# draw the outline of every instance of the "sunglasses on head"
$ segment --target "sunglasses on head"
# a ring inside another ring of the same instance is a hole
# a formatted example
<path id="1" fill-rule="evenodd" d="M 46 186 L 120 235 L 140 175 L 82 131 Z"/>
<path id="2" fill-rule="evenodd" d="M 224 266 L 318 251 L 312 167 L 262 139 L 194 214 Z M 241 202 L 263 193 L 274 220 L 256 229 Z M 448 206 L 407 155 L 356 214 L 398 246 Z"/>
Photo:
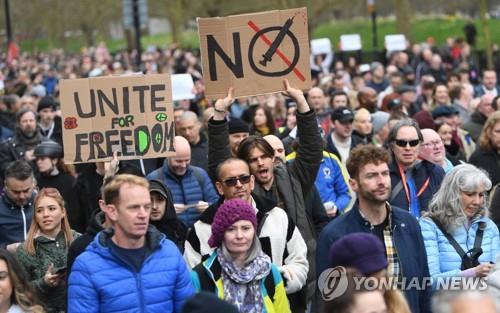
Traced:
<path id="1" fill-rule="evenodd" d="M 394 141 L 397 146 L 405 148 L 406 147 L 409 145 L 410 147 L 414 147 L 418 145 L 420 142 L 421 141 L 417 139 L 415 140 L 409 140 L 411 141 L 397 139 Z"/>
<path id="2" fill-rule="evenodd" d="M 224 184 L 230 187 L 236 186 L 238 182 L 239 181 L 242 185 L 247 184 L 250 182 L 251 175 L 244 175 L 242 176 L 236 177 L 227 179 L 223 181 Z"/>

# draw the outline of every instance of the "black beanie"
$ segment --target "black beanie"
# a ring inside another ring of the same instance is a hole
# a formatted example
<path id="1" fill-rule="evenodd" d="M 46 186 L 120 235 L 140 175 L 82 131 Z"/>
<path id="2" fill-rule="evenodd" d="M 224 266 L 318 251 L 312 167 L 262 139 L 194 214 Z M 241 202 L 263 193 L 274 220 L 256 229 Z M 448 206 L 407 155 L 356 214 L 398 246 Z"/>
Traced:
<path id="1" fill-rule="evenodd" d="M 240 133 L 244 133 L 242 132 L 249 133 L 249 128 L 248 124 L 244 121 L 240 119 L 234 118 L 236 119 L 231 119 L 228 124 L 229 132 L 229 134 Z"/>

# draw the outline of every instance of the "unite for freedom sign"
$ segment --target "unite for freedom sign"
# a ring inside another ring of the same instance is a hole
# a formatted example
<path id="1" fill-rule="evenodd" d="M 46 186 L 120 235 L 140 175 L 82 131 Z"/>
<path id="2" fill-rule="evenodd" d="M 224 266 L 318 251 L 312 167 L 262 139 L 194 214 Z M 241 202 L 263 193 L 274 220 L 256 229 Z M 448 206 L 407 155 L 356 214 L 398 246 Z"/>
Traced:
<path id="1" fill-rule="evenodd" d="M 61 105 L 63 124 L 64 161 L 68 163 L 84 163 L 110 160 L 116 150 L 119 159 L 127 159 L 165 157 L 175 154 L 173 144 L 174 130 L 171 81 L 168 74 L 161 75 L 101 77 L 67 80 L 60 81 L 61 95 Z"/>
<path id="2" fill-rule="evenodd" d="M 226 98 L 228 89 L 233 86 L 233 93 L 235 97 L 247 96 L 284 91 L 282 80 L 287 77 L 293 87 L 304 90 L 311 87 L 307 11 L 305 7 L 296 9 L 268 11 L 267 12 L 211 18 L 197 18 L 204 80 L 206 87 L 206 97 L 210 99 Z"/>

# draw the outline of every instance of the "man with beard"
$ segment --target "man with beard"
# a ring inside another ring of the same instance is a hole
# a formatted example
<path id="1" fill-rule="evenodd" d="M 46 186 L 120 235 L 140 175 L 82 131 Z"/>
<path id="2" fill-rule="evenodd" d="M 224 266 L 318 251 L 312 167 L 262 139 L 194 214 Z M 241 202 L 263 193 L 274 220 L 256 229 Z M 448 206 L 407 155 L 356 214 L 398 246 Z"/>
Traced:
<path id="1" fill-rule="evenodd" d="M 254 190 L 254 194 L 264 197 L 279 204 L 277 206 L 284 209 L 287 214 L 297 226 L 307 245 L 308 260 L 310 265 L 308 279 L 309 300 L 314 290 L 315 269 L 313 265 L 317 235 L 313 226 L 324 221 L 316 220 L 314 215 L 310 214 L 310 209 L 306 207 L 305 202 L 306 195 L 314 184 L 317 172 L 322 159 L 322 142 L 316 119 L 315 112 L 309 106 L 301 90 L 291 87 L 288 81 L 284 80 L 284 93 L 292 98 L 297 104 L 297 127 L 303 143 L 299 146 L 296 159 L 292 164 L 286 164 L 274 165 L 273 161 L 275 153 L 273 148 L 265 139 L 255 136 L 246 137 L 239 145 L 237 156 L 247 162 L 250 168 L 250 174 L 254 175 L 256 182 Z M 225 117 L 226 111 L 232 102 L 232 89 L 230 89 L 226 98 L 217 100 L 214 107 L 215 111 L 214 117 L 209 120 L 209 172 L 214 173 L 219 164 L 230 157 L 230 152 L 228 138 L 228 123 Z M 306 296 L 301 296 L 302 303 L 298 303 L 292 307 L 305 311 Z M 216 173 L 211 176 L 216 178 Z"/>
<path id="2" fill-rule="evenodd" d="M 0 145 L 0 172 L 1 184 L 3 184 L 3 173 L 8 164 L 14 160 L 23 159 L 31 163 L 32 167 L 34 168 L 34 148 L 41 142 L 42 138 L 37 125 L 35 112 L 27 109 L 21 109 L 16 116 L 16 120 L 15 133 L 13 137 Z"/>
<path id="3" fill-rule="evenodd" d="M 324 229 L 319 237 L 317 251 L 317 272 L 318 276 L 329 267 L 328 254 L 333 243 L 347 234 L 359 232 L 371 233 L 377 236 L 384 245 L 388 263 L 386 275 L 400 281 L 404 278 L 408 281 L 416 277 L 420 283 L 424 277 L 429 277 L 425 248 L 417 220 L 407 212 L 391 205 L 387 202 L 391 193 L 391 180 L 389 166 L 390 156 L 385 149 L 369 145 L 360 145 L 353 150 L 347 164 L 350 177 L 350 186 L 357 194 L 358 201 L 350 211 L 330 222 Z M 430 312 L 430 289 L 417 290 L 416 288 L 408 288 L 405 293 L 412 312 Z"/>

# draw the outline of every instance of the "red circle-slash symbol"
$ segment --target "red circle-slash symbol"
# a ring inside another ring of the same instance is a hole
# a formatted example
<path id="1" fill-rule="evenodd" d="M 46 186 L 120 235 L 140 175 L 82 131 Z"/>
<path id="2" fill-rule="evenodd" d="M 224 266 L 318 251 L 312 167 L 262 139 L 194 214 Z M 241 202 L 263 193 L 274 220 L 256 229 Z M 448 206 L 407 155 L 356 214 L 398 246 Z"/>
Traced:
<path id="1" fill-rule="evenodd" d="M 77 118 L 75 117 L 66 117 L 64 121 L 64 128 L 67 129 L 74 129 L 78 127 L 77 120 Z"/>

